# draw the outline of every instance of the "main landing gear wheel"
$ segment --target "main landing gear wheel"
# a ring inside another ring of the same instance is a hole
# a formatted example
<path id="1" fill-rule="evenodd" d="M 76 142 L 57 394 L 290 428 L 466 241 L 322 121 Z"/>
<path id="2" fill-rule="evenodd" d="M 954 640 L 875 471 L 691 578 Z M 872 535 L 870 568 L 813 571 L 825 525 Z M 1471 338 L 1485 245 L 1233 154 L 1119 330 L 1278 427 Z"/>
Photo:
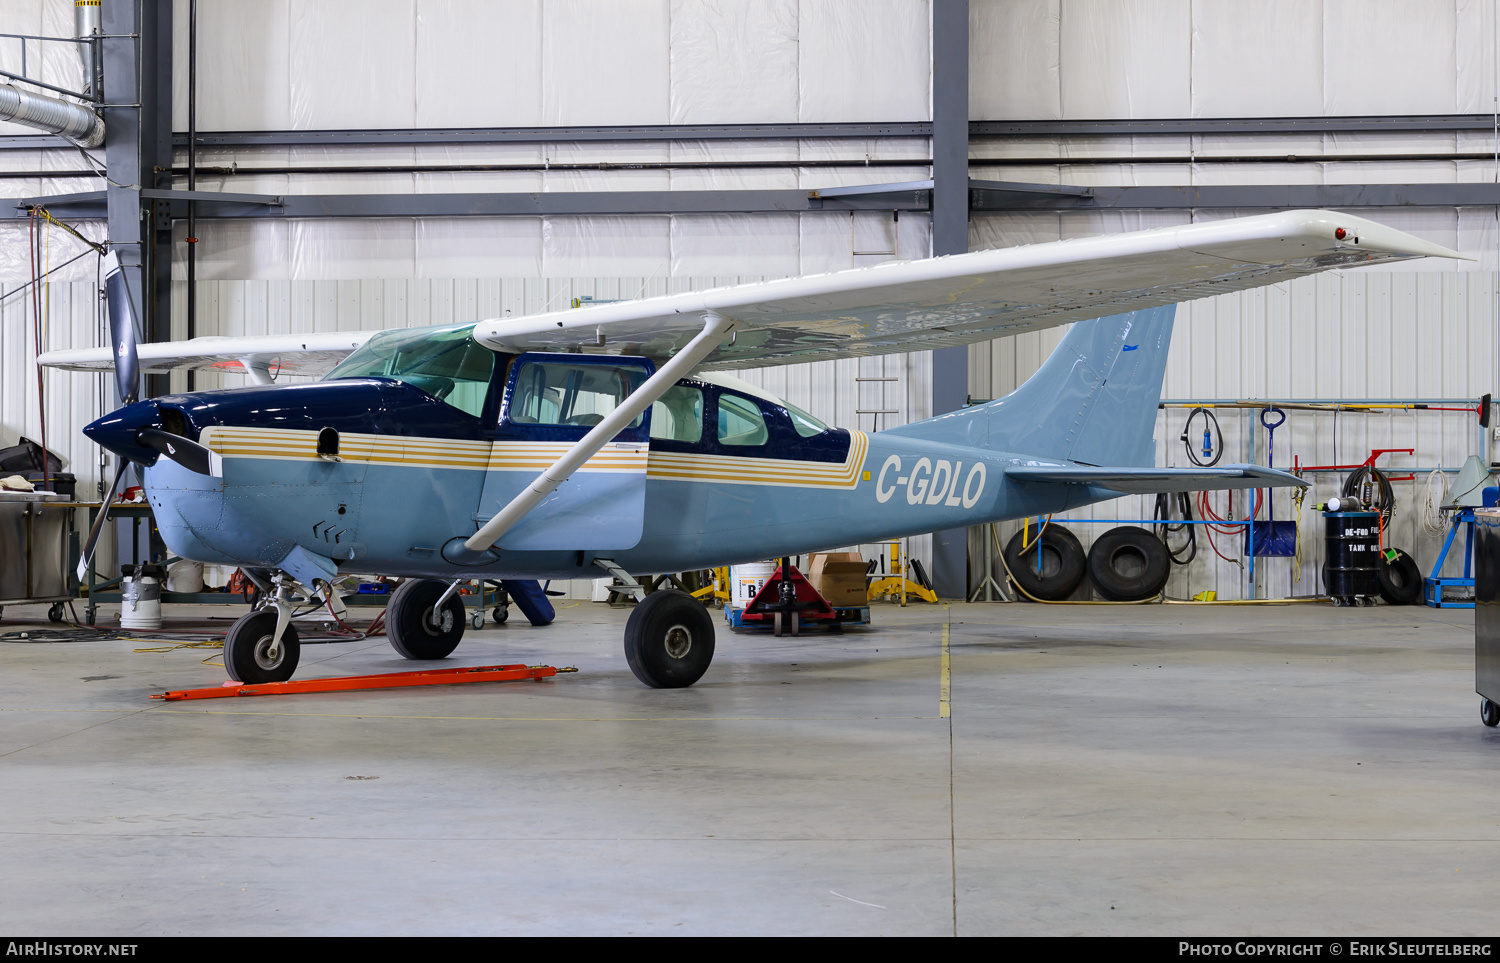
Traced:
<path id="1" fill-rule="evenodd" d="M 707 671 L 714 653 L 714 622 L 706 608 L 689 594 L 679 590 L 664 590 L 650 594 L 636 606 L 627 623 L 624 641 L 625 654 L 631 670 L 642 683 L 652 688 L 674 688 L 691 686 Z"/>
<path id="2" fill-rule="evenodd" d="M 457 647 L 463 635 L 466 618 L 463 603 L 456 594 L 449 597 L 434 618 L 434 605 L 448 589 L 448 583 L 438 580 L 426 579 L 404 582 L 392 596 L 387 606 L 386 625 L 388 639 L 395 650 L 405 658 L 415 660 L 432 660 L 444 658 Z"/>
<path id="3" fill-rule="evenodd" d="M 1486 727 L 1495 727 L 1500 724 L 1500 705 L 1487 698 L 1481 700 L 1480 714 L 1481 720 Z"/>
<path id="4" fill-rule="evenodd" d="M 273 606 L 241 616 L 230 628 L 225 640 L 223 654 L 225 666 L 231 679 L 246 684 L 258 684 L 286 681 L 294 674 L 300 657 L 300 642 L 294 626 L 288 624 L 283 633 L 278 651 L 272 653 L 271 646 L 277 622 L 277 611 Z"/>

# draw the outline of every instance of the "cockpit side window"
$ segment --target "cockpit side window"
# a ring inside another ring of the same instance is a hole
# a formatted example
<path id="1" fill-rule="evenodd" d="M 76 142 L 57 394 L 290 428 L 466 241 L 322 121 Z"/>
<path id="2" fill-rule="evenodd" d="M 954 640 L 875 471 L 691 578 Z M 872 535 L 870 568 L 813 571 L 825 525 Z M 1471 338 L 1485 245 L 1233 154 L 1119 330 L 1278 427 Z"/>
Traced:
<path id="1" fill-rule="evenodd" d="M 645 380 L 646 371 L 638 366 L 591 363 L 579 364 L 545 361 L 524 362 L 515 375 L 508 417 L 514 424 L 590 427 L 599 423 Z M 638 416 L 627 428 L 639 427 L 642 419 Z"/>

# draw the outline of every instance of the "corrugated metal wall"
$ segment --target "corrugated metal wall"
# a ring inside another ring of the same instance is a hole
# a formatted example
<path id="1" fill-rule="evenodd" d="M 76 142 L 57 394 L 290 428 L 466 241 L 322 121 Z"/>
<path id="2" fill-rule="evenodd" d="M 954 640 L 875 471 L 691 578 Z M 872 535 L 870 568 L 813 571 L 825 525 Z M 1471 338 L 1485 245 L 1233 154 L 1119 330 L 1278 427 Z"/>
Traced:
<path id="1" fill-rule="evenodd" d="M 28 290 L 12 295 L 15 286 L 0 288 L 0 400 L 0 447 L 14 445 L 21 436 L 40 442 L 43 435 L 43 421 L 39 414 L 34 331 L 36 322 L 33 302 Z M 50 371 L 45 374 L 45 431 L 48 447 L 69 462 L 64 469 L 77 475 L 79 495 L 93 494 L 98 477 L 98 448 L 82 435 L 81 428 L 102 413 L 101 391 L 108 391 L 101 376 Z M 102 317 L 94 284 L 77 282 L 43 286 L 38 301 L 41 316 L 42 342 L 46 350 L 100 345 Z"/>

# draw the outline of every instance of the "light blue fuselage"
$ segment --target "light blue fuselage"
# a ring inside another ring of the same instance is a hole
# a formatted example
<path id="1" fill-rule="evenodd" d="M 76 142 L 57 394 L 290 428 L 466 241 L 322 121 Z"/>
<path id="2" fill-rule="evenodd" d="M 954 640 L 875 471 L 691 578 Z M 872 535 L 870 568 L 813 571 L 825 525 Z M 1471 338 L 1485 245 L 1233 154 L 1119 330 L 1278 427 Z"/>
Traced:
<path id="1" fill-rule="evenodd" d="M 273 568 L 295 545 L 335 559 L 343 571 L 407 577 L 592 578 L 603 574 L 592 559 L 608 557 L 632 573 L 676 572 L 795 554 L 1067 509 L 1118 495 L 1100 488 L 1007 483 L 1005 468 L 1023 457 L 878 433 L 871 436 L 855 485 L 841 489 L 646 478 L 642 535 L 635 546 L 624 549 L 597 549 L 587 543 L 552 551 L 500 550 L 496 561 L 477 566 L 452 564 L 441 556 L 444 543 L 473 532 L 486 473 L 443 468 L 244 458 L 226 459 L 224 480 L 195 474 L 164 458 L 145 471 L 146 488 L 164 541 L 175 554 L 200 561 Z M 933 493 L 934 471 L 943 490 Z M 601 517 L 601 533 L 612 522 Z"/>

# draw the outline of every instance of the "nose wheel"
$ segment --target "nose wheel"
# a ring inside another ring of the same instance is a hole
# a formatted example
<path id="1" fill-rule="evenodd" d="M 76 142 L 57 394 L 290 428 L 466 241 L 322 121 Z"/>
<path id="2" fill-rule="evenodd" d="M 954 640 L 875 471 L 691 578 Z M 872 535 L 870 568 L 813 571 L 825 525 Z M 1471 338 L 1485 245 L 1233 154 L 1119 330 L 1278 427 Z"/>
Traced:
<path id="1" fill-rule="evenodd" d="M 300 655 L 300 643 L 295 628 L 289 624 L 284 629 L 279 643 L 274 640 L 278 614 L 273 607 L 245 614 L 231 626 L 224 643 L 224 664 L 232 680 L 247 684 L 258 684 L 287 681 L 295 673 Z"/>

